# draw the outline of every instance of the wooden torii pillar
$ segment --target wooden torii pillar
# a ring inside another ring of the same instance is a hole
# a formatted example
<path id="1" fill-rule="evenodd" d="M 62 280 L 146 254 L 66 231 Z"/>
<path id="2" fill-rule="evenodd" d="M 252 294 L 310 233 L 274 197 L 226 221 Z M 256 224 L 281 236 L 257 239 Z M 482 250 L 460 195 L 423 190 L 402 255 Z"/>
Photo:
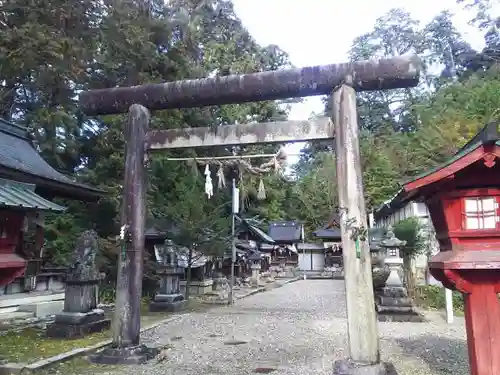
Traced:
<path id="1" fill-rule="evenodd" d="M 294 142 L 336 138 L 337 170 L 345 276 L 348 324 L 349 358 L 335 363 L 334 372 L 339 375 L 356 374 L 360 371 L 364 374 L 383 374 L 385 370 L 380 363 L 379 343 L 371 273 L 371 260 L 366 232 L 367 228 L 359 149 L 355 91 L 382 90 L 412 87 L 418 85 L 421 63 L 419 56 L 411 55 L 376 61 L 366 61 L 220 77 L 87 91 L 80 94 L 80 106 L 87 115 L 102 115 L 130 112 L 126 133 L 126 158 L 122 225 L 128 228 L 130 240 L 120 258 L 117 286 L 116 314 L 113 329 L 113 349 L 104 352 L 99 361 L 109 363 L 137 363 L 147 359 L 149 351 L 140 344 L 140 308 L 142 269 L 142 254 L 144 250 L 145 201 L 145 174 L 144 161 L 147 151 L 181 148 L 190 148 L 231 145 Z M 150 110 L 198 107 L 329 94 L 333 93 L 334 124 L 327 118 L 305 121 L 293 121 L 221 126 L 216 129 L 198 128 L 147 131 Z"/>

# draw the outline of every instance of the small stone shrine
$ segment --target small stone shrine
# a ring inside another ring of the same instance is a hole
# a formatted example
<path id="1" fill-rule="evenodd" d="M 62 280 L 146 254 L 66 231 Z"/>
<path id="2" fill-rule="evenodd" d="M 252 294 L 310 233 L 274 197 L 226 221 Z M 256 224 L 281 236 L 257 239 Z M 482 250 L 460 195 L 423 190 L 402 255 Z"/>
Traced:
<path id="1" fill-rule="evenodd" d="M 385 250 L 385 258 L 384 262 L 390 272 L 388 277 L 382 290 L 382 294 L 377 297 L 377 312 L 379 321 L 412 322 L 422 322 L 423 318 L 416 310 L 411 299 L 408 295 L 407 289 L 404 286 L 400 277 L 403 261 L 399 253 L 399 248 L 405 245 L 407 241 L 402 241 L 396 238 L 392 227 L 389 227 L 385 238 L 380 242 L 380 246 Z"/>
<path id="2" fill-rule="evenodd" d="M 106 318 L 103 310 L 97 309 L 98 299 L 98 286 L 100 278 L 100 274 L 96 266 L 95 261 L 98 250 L 97 234 L 93 231 L 85 231 L 78 239 L 73 255 L 73 259 L 67 271 L 65 293 L 64 307 L 63 312 L 56 314 L 54 323 L 50 324 L 47 328 L 46 335 L 53 338 L 81 338 L 87 334 L 101 331 L 110 327 L 111 320 Z"/>
<path id="3" fill-rule="evenodd" d="M 183 269 L 178 266 L 178 259 L 174 244 L 171 240 L 167 239 L 163 246 L 155 246 L 155 254 L 157 263 L 159 268 L 157 272 L 160 278 L 160 286 L 149 306 L 150 311 L 155 312 L 162 311 L 175 312 L 180 310 L 185 306 L 186 302 L 183 295 L 180 292 L 180 278 L 183 273 Z"/>

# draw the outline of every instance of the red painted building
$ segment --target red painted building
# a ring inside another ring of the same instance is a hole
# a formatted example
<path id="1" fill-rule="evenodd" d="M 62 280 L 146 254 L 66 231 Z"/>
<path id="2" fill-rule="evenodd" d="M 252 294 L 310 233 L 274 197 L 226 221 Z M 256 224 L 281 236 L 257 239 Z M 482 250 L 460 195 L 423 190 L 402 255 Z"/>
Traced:
<path id="1" fill-rule="evenodd" d="M 65 208 L 50 201 L 56 197 L 79 200 L 90 202 L 95 201 L 103 195 L 102 191 L 76 182 L 53 169 L 38 153 L 31 142 L 27 129 L 17 126 L 0 119 L 0 288 L 10 283 L 17 278 L 23 278 L 29 262 L 40 263 L 39 254 L 44 242 L 43 221 L 43 212 L 63 212 Z M 34 249 L 23 249 L 22 234 L 29 227 L 35 227 L 35 242 Z"/>
<path id="2" fill-rule="evenodd" d="M 500 130 L 498 124 L 489 124 L 443 165 L 428 171 L 404 184 L 400 199 L 411 200 L 421 199 L 427 204 L 441 251 L 428 262 L 431 274 L 448 288 L 457 290 L 463 293 L 465 302 L 465 314 L 471 375 L 500 375 L 500 347 L 498 343 L 500 336 L 500 304 L 497 296 L 500 292 Z"/>

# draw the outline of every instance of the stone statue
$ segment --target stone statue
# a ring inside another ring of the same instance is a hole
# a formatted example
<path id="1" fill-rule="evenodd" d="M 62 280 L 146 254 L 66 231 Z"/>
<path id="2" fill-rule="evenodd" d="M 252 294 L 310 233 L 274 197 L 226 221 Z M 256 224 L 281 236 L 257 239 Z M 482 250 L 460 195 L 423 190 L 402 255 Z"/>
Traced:
<path id="1" fill-rule="evenodd" d="M 177 262 L 178 258 L 175 249 L 175 245 L 171 239 L 167 239 L 163 246 L 154 245 L 155 257 L 158 264 L 162 266 L 166 266 L 177 267 Z"/>
<path id="2" fill-rule="evenodd" d="M 89 333 L 100 331 L 110 327 L 110 319 L 105 318 L 104 311 L 97 309 L 98 297 L 98 288 L 100 277 L 99 271 L 96 265 L 96 257 L 99 251 L 98 242 L 98 237 L 95 231 L 90 230 L 84 232 L 78 239 L 75 248 L 66 279 L 64 310 L 60 314 L 56 314 L 55 322 L 47 327 L 47 336 L 61 338 L 75 338 L 82 337 Z"/>
<path id="3" fill-rule="evenodd" d="M 98 236 L 96 232 L 92 230 L 87 230 L 78 238 L 68 271 L 67 280 L 70 281 L 87 281 L 99 279 L 99 273 L 96 264 L 96 256 L 99 249 L 98 240 Z"/>

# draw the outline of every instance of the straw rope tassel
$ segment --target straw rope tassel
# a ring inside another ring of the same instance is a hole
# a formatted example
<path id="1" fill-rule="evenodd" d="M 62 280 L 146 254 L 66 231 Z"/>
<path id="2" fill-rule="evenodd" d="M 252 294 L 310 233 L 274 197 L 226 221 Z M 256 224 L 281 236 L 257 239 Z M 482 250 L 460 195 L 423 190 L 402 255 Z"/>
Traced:
<path id="1" fill-rule="evenodd" d="M 218 189 L 221 189 L 226 187 L 225 175 L 224 174 L 223 164 L 221 163 L 219 163 L 219 168 L 217 172 L 218 182 Z"/>

